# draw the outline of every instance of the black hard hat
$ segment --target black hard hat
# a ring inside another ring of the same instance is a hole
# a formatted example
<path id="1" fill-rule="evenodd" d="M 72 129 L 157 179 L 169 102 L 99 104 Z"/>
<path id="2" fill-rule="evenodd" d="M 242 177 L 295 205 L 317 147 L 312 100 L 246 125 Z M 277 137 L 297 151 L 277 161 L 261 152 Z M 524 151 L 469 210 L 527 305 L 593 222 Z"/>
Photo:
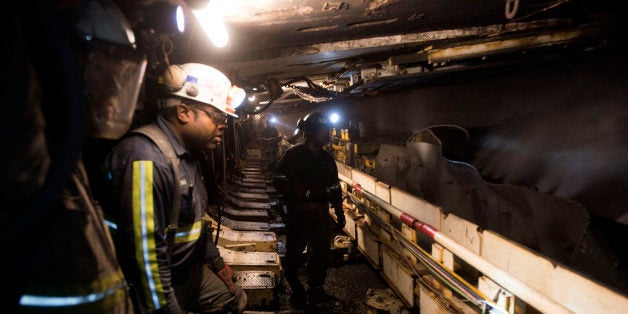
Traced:
<path id="1" fill-rule="evenodd" d="M 298 121 L 297 125 L 298 129 L 299 129 L 305 133 L 305 137 L 311 136 L 316 131 L 321 128 L 329 128 L 328 120 L 327 116 L 320 112 L 313 112 L 308 114 L 303 118 Z"/>

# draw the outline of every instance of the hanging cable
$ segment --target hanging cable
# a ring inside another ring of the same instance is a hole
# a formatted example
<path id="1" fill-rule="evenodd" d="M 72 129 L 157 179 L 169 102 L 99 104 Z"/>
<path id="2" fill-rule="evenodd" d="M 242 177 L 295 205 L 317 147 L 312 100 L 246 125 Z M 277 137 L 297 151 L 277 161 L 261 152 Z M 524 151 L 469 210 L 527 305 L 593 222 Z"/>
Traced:
<path id="1" fill-rule="evenodd" d="M 510 19 L 516 20 L 516 21 L 525 19 L 543 12 L 547 11 L 556 7 L 564 4 L 570 1 L 571 0 L 559 0 L 547 6 L 523 16 L 514 19 L 514 15 L 518 12 L 512 12 L 512 18 L 509 18 Z M 517 4 L 517 8 L 512 8 L 515 10 L 519 9 L 518 8 L 518 0 L 515 0 L 516 4 Z M 505 9 L 508 10 L 508 5 Z M 505 14 L 508 14 L 508 11 L 506 11 L 507 13 Z M 506 15 L 507 19 L 508 15 Z"/>
<path id="2" fill-rule="evenodd" d="M 222 219 L 222 214 L 226 206 L 227 181 L 226 180 L 227 173 L 226 160 L 226 148 L 225 135 L 223 131 L 222 138 L 222 172 L 223 172 L 221 189 L 220 190 L 221 198 L 220 196 L 221 201 L 218 207 L 217 220 L 217 228 L 215 242 L 216 246 L 218 243 Z"/>

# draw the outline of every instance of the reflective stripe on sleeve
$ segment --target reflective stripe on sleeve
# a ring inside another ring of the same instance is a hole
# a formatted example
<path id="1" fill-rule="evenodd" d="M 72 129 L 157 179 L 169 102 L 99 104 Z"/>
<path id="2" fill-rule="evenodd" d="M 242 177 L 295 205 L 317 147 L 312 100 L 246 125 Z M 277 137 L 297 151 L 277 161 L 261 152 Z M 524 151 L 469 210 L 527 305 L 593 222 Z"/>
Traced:
<path id="1" fill-rule="evenodd" d="M 136 258 L 141 270 L 140 274 L 142 278 L 143 285 L 149 308 L 156 309 L 161 307 L 166 304 L 166 300 L 163 287 L 159 276 L 155 240 L 154 210 L 153 193 L 153 161 L 133 161 L 133 176 L 132 190 L 134 238 L 136 249 Z"/>
<path id="2" fill-rule="evenodd" d="M 175 238 L 175 244 L 197 240 L 199 238 L 202 226 L 202 221 L 198 221 L 191 225 L 184 227 L 176 229 Z"/>
<path id="3" fill-rule="evenodd" d="M 32 291 L 29 286 L 29 293 L 22 295 L 19 302 L 22 307 L 57 308 L 80 306 L 91 304 L 97 309 L 103 309 L 103 306 L 107 306 L 112 307 L 121 302 L 127 297 L 126 290 L 127 286 L 120 269 L 108 276 L 102 276 L 89 283 L 81 284 L 75 284 L 56 286 L 47 286 L 45 284 L 39 284 L 35 287 L 38 291 Z M 86 310 L 89 307 L 81 307 Z"/>

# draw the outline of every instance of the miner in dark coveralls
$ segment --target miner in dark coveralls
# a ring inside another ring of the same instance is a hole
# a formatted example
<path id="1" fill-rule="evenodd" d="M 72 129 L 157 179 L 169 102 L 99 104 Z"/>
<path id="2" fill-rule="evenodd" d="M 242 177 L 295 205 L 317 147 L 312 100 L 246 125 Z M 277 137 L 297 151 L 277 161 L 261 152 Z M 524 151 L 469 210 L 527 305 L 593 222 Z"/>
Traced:
<path id="1" fill-rule="evenodd" d="M 3 207 L 0 219 L 6 238 L 2 244 L 2 252 L 10 252 L 11 258 L 5 258 L 2 276 L 4 288 L 0 302 L 3 313 L 96 313 L 125 314 L 133 312 L 131 295 L 117 258 L 110 234 L 103 218 L 103 210 L 92 193 L 91 179 L 86 170 L 87 138 L 114 140 L 120 138 L 130 127 L 143 80 L 146 59 L 139 50 L 130 23 L 113 1 L 41 1 L 14 6 L 6 21 L 10 26 L 6 48 L 11 55 L 5 74 L 8 79 L 4 85 L 8 111 L 3 126 L 15 132 L 2 132 L 6 148 L 2 174 L 6 175 L 1 184 Z"/>
<path id="2" fill-rule="evenodd" d="M 214 242 L 206 213 L 209 203 L 205 182 L 196 153 L 217 148 L 222 141 L 222 135 L 227 123 L 228 115 L 236 117 L 232 94 L 235 88 L 227 77 L 217 69 L 203 64 L 189 63 L 181 65 L 170 65 L 164 74 L 164 85 L 167 95 L 160 102 L 161 111 L 156 121 L 151 124 L 135 129 L 114 148 L 106 164 L 111 186 L 117 202 L 111 206 L 111 214 L 117 222 L 116 244 L 123 269 L 138 299 L 138 304 L 142 312 L 177 313 L 187 312 L 206 313 L 240 313 L 245 309 L 247 297 L 239 285 L 235 282 L 231 268 L 222 258 Z"/>
<path id="3" fill-rule="evenodd" d="M 342 197 L 336 164 L 333 158 L 323 147 L 330 139 L 330 130 L 327 117 L 319 112 L 313 112 L 298 121 L 298 129 L 304 133 L 305 142 L 288 149 L 279 160 L 275 171 L 274 186 L 283 196 L 287 206 L 287 223 L 285 277 L 293 292 L 292 301 L 301 304 L 306 300 L 311 305 L 336 299 L 326 293 L 323 288 L 329 263 L 330 243 L 334 230 L 344 229 L 345 221 L 342 205 Z M 307 293 L 297 275 L 303 263 L 302 256 L 307 246 L 307 271 L 308 289 Z M 337 218 L 335 226 L 329 212 L 330 203 L 334 210 Z"/>

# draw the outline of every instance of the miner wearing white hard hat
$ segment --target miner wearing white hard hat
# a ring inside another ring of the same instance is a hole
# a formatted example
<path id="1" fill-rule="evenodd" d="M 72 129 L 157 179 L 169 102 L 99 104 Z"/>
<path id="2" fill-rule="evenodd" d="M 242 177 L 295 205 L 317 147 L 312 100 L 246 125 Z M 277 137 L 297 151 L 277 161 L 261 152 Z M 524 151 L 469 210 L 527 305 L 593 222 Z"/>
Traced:
<path id="1" fill-rule="evenodd" d="M 205 213 L 209 203 L 204 177 L 199 168 L 198 152 L 216 148 L 221 143 L 228 116 L 237 117 L 234 108 L 234 96 L 237 91 L 225 74 L 214 68 L 203 64 L 190 63 L 169 66 L 161 77 L 166 95 L 159 102 L 161 111 L 155 122 L 133 130 L 112 150 L 105 167 L 116 202 L 109 207 L 116 224 L 116 246 L 126 276 L 138 298 L 141 312 L 181 313 L 186 312 L 211 313 L 240 313 L 245 309 L 247 298 L 240 286 L 236 284 L 233 272 L 228 264 L 224 261 L 212 239 L 211 224 Z"/>
<path id="2" fill-rule="evenodd" d="M 163 117 L 172 117 L 177 114 L 178 108 L 190 108 L 204 113 L 214 121 L 215 128 L 209 128 L 203 132 L 197 128 L 197 132 L 183 132 L 182 136 L 188 136 L 192 138 L 182 138 L 190 145 L 199 145 L 213 150 L 221 141 L 221 136 L 228 116 L 237 117 L 235 110 L 236 106 L 234 96 L 238 88 L 232 85 L 229 79 L 220 71 L 207 65 L 196 63 L 190 63 L 181 65 L 171 65 L 164 71 L 163 82 L 167 96 L 161 104 Z M 183 124 L 183 130 L 188 131 Z M 194 124 L 187 127 L 196 127 Z M 194 138 L 199 136 L 204 138 Z"/>

